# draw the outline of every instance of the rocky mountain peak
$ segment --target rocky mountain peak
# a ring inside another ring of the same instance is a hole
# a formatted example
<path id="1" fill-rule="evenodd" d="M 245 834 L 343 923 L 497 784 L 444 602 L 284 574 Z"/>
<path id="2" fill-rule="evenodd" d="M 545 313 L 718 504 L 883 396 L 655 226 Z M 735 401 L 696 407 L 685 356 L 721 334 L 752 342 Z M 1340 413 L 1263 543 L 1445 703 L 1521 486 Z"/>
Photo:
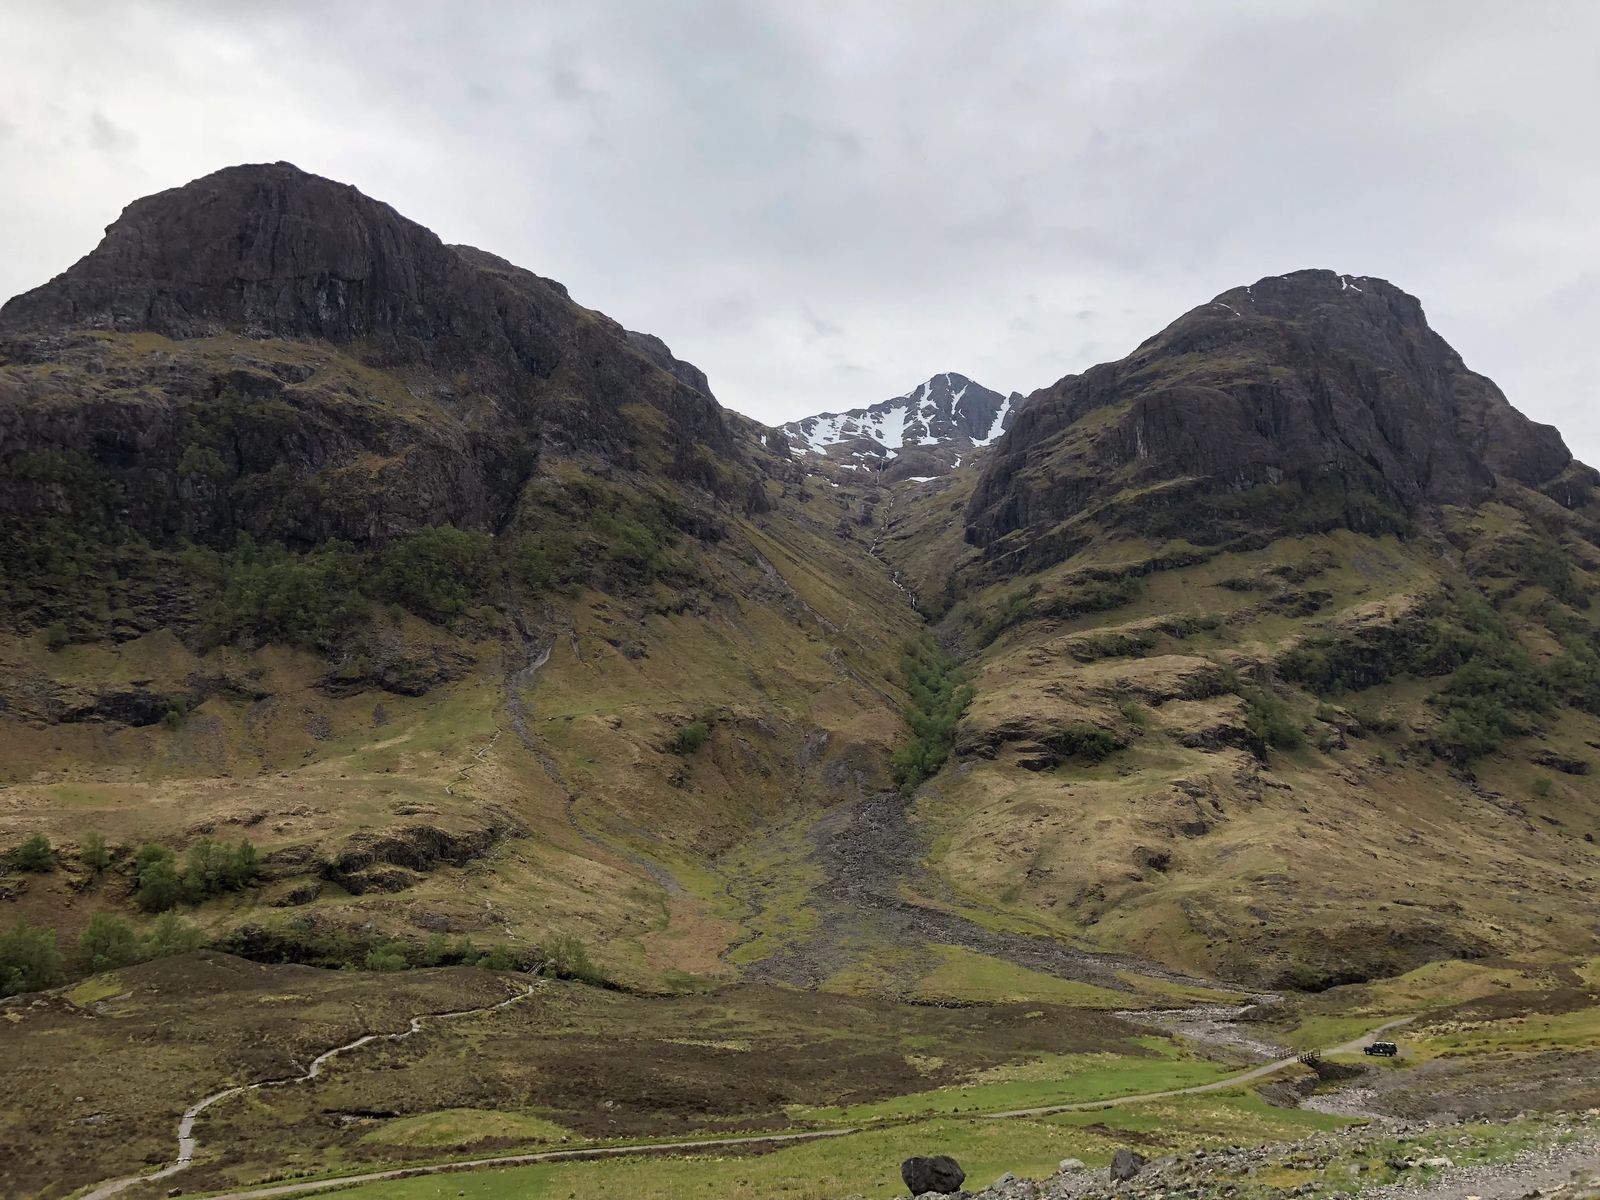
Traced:
<path id="1" fill-rule="evenodd" d="M 900 476 L 940 475 L 972 457 L 973 452 L 994 442 L 1010 426 L 1023 399 L 1019 392 L 1004 396 L 955 371 L 935 375 L 905 393 L 870 406 L 803 418 L 781 427 L 798 453 L 823 455 L 848 465 L 876 469 L 885 468 Z"/>
<path id="2" fill-rule="evenodd" d="M 57 326 L 153 331 L 181 339 L 231 330 L 251 336 L 319 337 L 338 342 L 377 335 L 427 337 L 449 323 L 446 311 L 472 290 L 473 271 L 431 232 L 350 186 L 309 174 L 288 163 L 234 166 L 129 204 L 93 251 L 52 281 L 7 303 L 0 311 L 0 326 L 11 328 Z"/>
<path id="3" fill-rule="evenodd" d="M 1201 509 L 1241 506 L 1225 499 L 1270 486 L 1285 491 L 1281 502 L 1308 506 L 1305 521 L 1397 524 L 1431 505 L 1476 504 L 1508 482 L 1535 488 L 1569 506 L 1587 497 L 1593 473 L 1575 462 L 1556 431 L 1519 414 L 1491 381 L 1468 370 L 1459 356 L 1429 325 L 1418 300 L 1385 280 L 1305 269 L 1232 289 L 1190 311 L 1118 362 L 1103 364 L 1033 394 L 985 468 L 969 509 L 968 539 L 989 549 L 1073 520 L 1131 521 L 1147 531 L 1163 525 L 1155 510 L 1171 507 L 1204 526 Z M 1225 520 L 1201 536 L 1221 536 L 1237 528 Z"/>

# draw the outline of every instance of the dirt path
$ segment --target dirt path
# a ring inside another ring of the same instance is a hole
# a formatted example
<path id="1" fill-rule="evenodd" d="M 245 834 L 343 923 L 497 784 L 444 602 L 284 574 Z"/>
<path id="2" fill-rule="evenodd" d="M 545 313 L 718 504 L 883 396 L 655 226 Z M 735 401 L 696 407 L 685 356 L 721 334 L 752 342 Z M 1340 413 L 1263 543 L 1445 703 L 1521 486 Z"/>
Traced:
<path id="1" fill-rule="evenodd" d="M 473 1009 L 421 1014 L 409 1018 L 408 1028 L 400 1032 L 367 1034 L 323 1052 L 313 1059 L 305 1071 L 297 1075 L 226 1088 L 202 1098 L 183 1113 L 177 1128 L 177 1156 L 171 1164 L 153 1173 L 133 1175 L 102 1183 L 83 1196 L 80 1200 L 105 1200 L 137 1184 L 158 1181 L 181 1172 L 191 1165 L 198 1145 L 194 1127 L 201 1114 L 219 1102 L 248 1091 L 285 1086 L 317 1078 L 329 1062 L 341 1055 L 376 1041 L 399 1042 L 420 1032 L 426 1022 L 493 1013 L 527 999 L 538 991 L 537 985 L 527 985 L 522 991 L 494 1004 Z"/>
<path id="2" fill-rule="evenodd" d="M 424 1176 L 555 1162 L 592 1160 L 628 1156 L 805 1142 L 838 1137 L 904 1123 L 914 1118 L 898 1118 L 846 1127 L 790 1133 L 624 1145 L 501 1156 L 364 1173 L 330 1179 L 268 1185 L 211 1196 L 208 1200 L 254 1200 L 308 1194 L 356 1185 Z M 1297 1063 L 1297 1057 L 1285 1057 L 1211 1083 L 1078 1103 L 972 1115 L 975 1120 L 998 1120 L 1124 1107 L 1154 1100 L 1226 1090 L 1256 1080 Z M 1408 1023 L 1408 1018 L 1383 1024 L 1359 1038 L 1321 1052 L 1327 1054 L 1351 1052 L 1389 1029 Z M 136 1182 L 162 1178 L 182 1167 L 173 1167 L 155 1175 L 133 1177 L 95 1191 L 81 1200 L 98 1200 Z M 324 1055 L 317 1062 L 376 1038 L 408 1036 L 402 1035 L 371 1035 Z M 276 1086 L 270 1083 L 235 1088 L 202 1102 L 190 1111 L 194 1114 L 217 1098 L 255 1087 Z M 502 1007 L 523 997 L 515 997 L 494 1007 Z"/>
<path id="3" fill-rule="evenodd" d="M 1002 1119 L 1081 1111 L 1089 1111 L 1132 1103 L 1226 1090 L 1260 1079 L 1292 1066 L 1301 1060 L 1298 1055 L 1290 1055 L 1260 1065 L 1211 1083 L 1142 1094 L 1113 1101 L 1096 1101 L 1013 1110 L 985 1115 L 985 1119 Z M 1408 1024 L 1413 1018 L 1408 1017 L 1388 1022 L 1351 1041 L 1320 1051 L 1323 1055 L 1355 1052 L 1386 1031 Z"/>
<path id="4" fill-rule="evenodd" d="M 909 799 L 891 791 L 833 807 L 817 821 L 812 831 L 808 859 L 822 871 L 823 881 L 808 895 L 808 906 L 817 918 L 814 929 L 747 969 L 747 978 L 815 989 L 852 962 L 852 951 L 875 945 L 905 948 L 933 944 L 955 945 L 1060 978 L 1128 991 L 1118 973 L 1130 971 L 1192 986 L 1219 987 L 1209 981 L 1187 977 L 1137 957 L 1077 949 L 1052 938 L 989 929 L 965 917 L 912 899 L 902 893 L 901 884 L 921 871 L 925 849 L 908 820 Z"/>

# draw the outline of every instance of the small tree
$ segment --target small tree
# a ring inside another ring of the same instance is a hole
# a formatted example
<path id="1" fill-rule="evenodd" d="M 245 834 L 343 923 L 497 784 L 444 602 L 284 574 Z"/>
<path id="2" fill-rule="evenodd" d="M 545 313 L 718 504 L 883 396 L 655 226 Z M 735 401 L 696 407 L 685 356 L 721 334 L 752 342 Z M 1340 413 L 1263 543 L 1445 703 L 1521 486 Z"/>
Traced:
<path id="1" fill-rule="evenodd" d="M 138 961 L 141 955 L 140 945 L 133 929 L 125 920 L 107 913 L 94 913 L 80 939 L 80 948 L 88 960 L 91 970 L 98 972 L 117 968 Z"/>
<path id="2" fill-rule="evenodd" d="M 199 948 L 202 941 L 201 931 L 191 923 L 183 920 L 170 910 L 159 916 L 143 941 L 142 952 L 144 958 L 156 958 L 191 952 Z"/>
<path id="3" fill-rule="evenodd" d="M 146 846 L 139 852 L 138 888 L 135 901 L 143 911 L 155 913 L 166 911 L 176 905 L 184 890 L 184 885 L 178 874 L 172 852 L 158 846 Z"/>
<path id="4" fill-rule="evenodd" d="M 0 996 L 42 990 L 59 980 L 63 959 L 58 949 L 54 931 L 34 928 L 20 921 L 10 929 L 0 934 Z"/>
<path id="5" fill-rule="evenodd" d="M 407 969 L 410 965 L 406 943 L 396 941 L 382 944 L 371 949 L 367 954 L 364 961 L 365 969 L 373 971 L 397 971 Z"/>
<path id="6" fill-rule="evenodd" d="M 541 960 L 539 972 L 547 977 L 576 980 L 590 984 L 597 984 L 603 981 L 603 975 L 588 956 L 587 950 L 582 941 L 573 935 L 556 935 L 540 945 L 538 953 Z"/>
<path id="7" fill-rule="evenodd" d="M 682 756 L 690 756 L 699 750 L 708 740 L 710 733 L 707 723 L 703 720 L 696 720 L 686 725 L 677 731 L 669 743 L 669 747 L 672 752 Z"/>
<path id="8" fill-rule="evenodd" d="M 91 831 L 86 835 L 82 855 L 84 865 L 97 875 L 103 872 L 110 864 L 111 856 L 104 835 L 97 831 Z"/>
<path id="9" fill-rule="evenodd" d="M 46 872 L 52 870 L 56 863 L 54 851 L 47 837 L 42 834 L 35 834 L 27 839 L 13 852 L 12 859 L 13 866 L 20 870 L 32 872 Z"/>
<path id="10" fill-rule="evenodd" d="M 431 967 L 438 966 L 444 963 L 449 954 L 447 942 L 443 934 L 439 933 L 433 933 L 426 940 L 420 959 L 421 965 Z"/>

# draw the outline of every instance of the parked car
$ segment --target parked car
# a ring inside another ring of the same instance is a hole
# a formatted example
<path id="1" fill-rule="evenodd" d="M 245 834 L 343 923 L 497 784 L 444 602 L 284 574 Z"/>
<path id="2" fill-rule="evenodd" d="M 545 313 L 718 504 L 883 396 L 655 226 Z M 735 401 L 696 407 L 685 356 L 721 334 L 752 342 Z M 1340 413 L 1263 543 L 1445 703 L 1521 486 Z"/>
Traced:
<path id="1" fill-rule="evenodd" d="M 1398 1055 L 1398 1047 L 1396 1043 L 1384 1041 L 1377 1041 L 1364 1047 L 1364 1053 L 1370 1056 L 1385 1056 L 1392 1057 Z"/>

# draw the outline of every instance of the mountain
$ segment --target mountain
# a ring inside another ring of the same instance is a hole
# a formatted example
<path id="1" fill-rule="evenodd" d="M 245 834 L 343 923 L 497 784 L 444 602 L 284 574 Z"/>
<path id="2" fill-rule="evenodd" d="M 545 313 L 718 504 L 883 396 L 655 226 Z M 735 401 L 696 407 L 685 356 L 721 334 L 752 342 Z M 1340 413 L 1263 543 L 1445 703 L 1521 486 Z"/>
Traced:
<path id="1" fill-rule="evenodd" d="M 1443 1004 L 1429 1065 L 1459 1069 L 1460 1029 L 1592 1011 L 1600 877 L 1600 507 L 1594 474 L 1431 331 L 1418 301 L 1381 280 L 1307 270 L 1234 289 L 1182 316 L 1128 355 L 1020 398 L 944 374 L 887 403 L 772 429 L 721 407 L 706 375 L 659 340 L 578 304 L 561 284 L 431 232 L 350 187 L 272 163 L 232 168 L 131 204 L 85 259 L 0 309 L 0 981 L 8 1035 L 21 1048 L 0 1194 L 62 1197 L 164 1158 L 182 1112 L 228 1084 L 290 1077 L 331 1047 L 393 1032 L 382 1053 L 340 1056 L 337 1096 L 275 1086 L 202 1120 L 182 1190 L 220 1193 L 318 1170 L 415 1166 L 419 1137 L 440 1154 L 785 1129 L 823 1135 L 842 1096 L 860 1116 L 1059 1101 L 1050 1063 L 1089 1054 L 1113 1093 L 1145 1088 L 1164 1062 L 1206 1081 L 1218 1076 L 1126 1013 L 1274 987 L 1288 998 L 1265 1016 L 1290 1041 Z M 1194 1137 L 1268 1136 L 1270 1105 L 1199 1110 Z M 1499 1100 L 1594 1072 L 1564 1057 Z M 810 1157 L 788 1189 L 833 1188 Z M 1054 1164 L 1062 1126 L 1038 1143 Z"/>
<path id="2" fill-rule="evenodd" d="M 1587 897 L 1599 865 L 1600 801 L 1588 780 L 1600 740 L 1600 512 L 1594 471 L 1573 459 L 1555 430 L 1527 419 L 1430 329 L 1418 300 L 1382 280 L 1304 270 L 1231 290 L 1186 314 L 1126 356 L 1036 392 L 977 471 L 896 506 L 880 549 L 950 640 L 966 646 L 973 697 L 956 733 L 957 770 L 918 806 L 945 849 L 926 864 L 978 905 L 1009 895 L 1011 920 L 1160 956 L 1198 954 L 1223 974 L 1318 987 L 1395 972 L 1422 960 L 1589 946 L 1600 910 Z"/>
<path id="3" fill-rule="evenodd" d="M 0 848 L 43 832 L 73 865 L 91 829 L 118 846 L 111 886 L 89 907 L 72 904 L 78 868 L 0 885 L 8 910 L 75 940 L 94 906 L 137 916 L 132 848 L 149 841 L 180 854 L 207 836 L 251 836 L 264 857 L 258 904 L 207 917 L 212 940 L 271 960 L 338 961 L 335 946 L 440 933 L 510 940 L 527 953 L 555 927 L 588 943 L 613 978 L 651 983 L 664 967 L 726 978 L 713 897 L 684 891 L 673 872 L 708 860 L 794 804 L 822 806 L 885 785 L 898 724 L 894 660 L 917 620 L 871 549 L 865 493 L 808 484 L 779 434 L 718 406 L 705 375 L 659 341 L 574 302 L 564 287 L 479 250 L 452 245 L 353 188 L 279 164 L 234 167 L 132 204 L 76 266 L 0 308 L 0 781 Z M 523 863 L 496 884 L 489 861 Z M 492 907 L 461 889 L 476 877 Z"/>
<path id="4" fill-rule="evenodd" d="M 1596 476 L 1570 456 L 1555 429 L 1532 422 L 1513 409 L 1492 382 L 1468 370 L 1454 350 L 1427 326 L 1419 301 L 1382 280 L 1305 270 L 1232 290 L 1188 313 L 1123 359 L 1065 379 L 1029 398 L 1010 437 L 986 467 L 969 510 L 968 536 L 994 558 L 1026 544 L 1029 555 L 1092 525 L 1112 523 L 1148 529 L 1181 527 L 1184 538 L 1212 543 L 1228 537 L 1330 522 L 1375 530 L 1443 506 L 1479 504 L 1508 488 L 1535 488 L 1570 510 L 1590 504 Z M 1285 505 L 1248 514 L 1237 512 L 1239 495 L 1281 495 Z"/>
<path id="5" fill-rule="evenodd" d="M 868 407 L 807 417 L 781 426 L 793 447 L 801 454 L 821 455 L 852 469 L 885 471 L 891 479 L 941 475 L 974 457 L 974 451 L 992 444 L 1012 425 L 1024 398 L 1017 392 L 1005 397 L 959 374 L 947 372 L 933 377 L 904 394 Z"/>

